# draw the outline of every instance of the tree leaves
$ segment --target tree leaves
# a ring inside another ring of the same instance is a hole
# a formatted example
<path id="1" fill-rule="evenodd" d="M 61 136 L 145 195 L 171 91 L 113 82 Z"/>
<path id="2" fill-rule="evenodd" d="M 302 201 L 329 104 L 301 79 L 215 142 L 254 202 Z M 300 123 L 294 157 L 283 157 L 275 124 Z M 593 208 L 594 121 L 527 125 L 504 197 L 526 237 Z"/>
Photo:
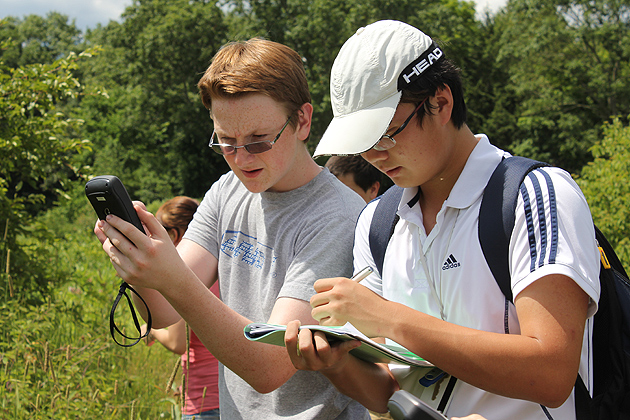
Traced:
<path id="1" fill-rule="evenodd" d="M 560 4 L 546 0 L 510 0 L 505 11 L 496 16 L 495 27 L 500 34 L 497 64 L 505 69 L 509 77 L 509 85 L 501 94 L 513 96 L 514 101 L 509 104 L 508 112 L 516 117 L 516 126 L 509 132 L 512 149 L 531 157 L 549 161 L 576 173 L 590 158 L 587 152 L 601 134 L 600 126 L 614 115 L 627 115 L 630 109 L 627 75 L 630 70 L 627 47 L 621 48 L 630 38 L 627 28 L 627 6 L 615 5 L 615 1 L 567 1 Z M 626 30 L 620 30 L 620 26 L 626 26 Z"/>
<path id="2" fill-rule="evenodd" d="M 85 69 L 91 83 L 104 86 L 109 92 L 109 98 L 87 98 L 82 105 L 82 111 L 88 123 L 86 128 L 95 141 L 94 170 L 100 173 L 114 173 L 123 179 L 132 197 L 146 201 L 162 200 L 175 194 L 185 194 L 200 197 L 208 188 L 212 181 L 227 170 L 223 159 L 209 150 L 206 140 L 212 131 L 212 125 L 207 112 L 198 97 L 196 84 L 216 51 L 226 40 L 223 12 L 213 4 L 202 1 L 188 1 L 145 0 L 135 2 L 124 11 L 122 25 L 115 22 L 88 35 L 89 42 L 104 45 L 104 53 L 97 58 L 97 64 Z"/>
<path id="3" fill-rule="evenodd" d="M 604 125 L 604 138 L 590 149 L 595 159 L 584 167 L 581 176 L 576 180 L 588 200 L 595 223 L 607 236 L 627 270 L 630 266 L 630 185 L 628 181 L 630 177 L 630 126 L 623 125 L 620 118 L 614 118 L 612 122 Z"/>

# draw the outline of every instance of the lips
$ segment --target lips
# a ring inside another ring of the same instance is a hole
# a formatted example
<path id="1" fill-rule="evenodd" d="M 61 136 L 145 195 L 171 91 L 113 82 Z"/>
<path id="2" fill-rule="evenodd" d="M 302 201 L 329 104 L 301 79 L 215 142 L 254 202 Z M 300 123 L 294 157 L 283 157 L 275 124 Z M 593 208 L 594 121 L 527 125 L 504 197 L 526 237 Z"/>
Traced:
<path id="1" fill-rule="evenodd" d="M 245 170 L 241 169 L 241 171 L 245 177 L 249 178 L 253 178 L 259 175 L 262 171 L 262 169 L 249 170 Z"/>
<path id="2" fill-rule="evenodd" d="M 395 176 L 398 175 L 402 168 L 401 166 L 386 170 L 382 171 L 390 178 Z"/>

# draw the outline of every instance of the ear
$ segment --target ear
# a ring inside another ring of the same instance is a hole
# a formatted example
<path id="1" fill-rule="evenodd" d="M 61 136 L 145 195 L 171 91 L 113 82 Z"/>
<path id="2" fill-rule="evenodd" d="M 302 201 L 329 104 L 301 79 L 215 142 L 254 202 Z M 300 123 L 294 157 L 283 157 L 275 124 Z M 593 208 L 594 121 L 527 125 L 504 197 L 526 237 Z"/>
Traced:
<path id="1" fill-rule="evenodd" d="M 179 230 L 175 228 L 170 228 L 172 229 L 168 229 L 168 233 L 171 240 L 176 247 L 181 240 L 181 236 Z"/>
<path id="2" fill-rule="evenodd" d="M 298 124 L 296 127 L 296 134 L 299 140 L 303 141 L 307 139 L 309 135 L 312 121 L 313 107 L 311 103 L 304 103 L 298 111 Z"/>
<path id="3" fill-rule="evenodd" d="M 368 197 L 370 201 L 377 197 L 380 187 L 380 183 L 381 182 L 377 181 L 375 183 L 370 186 L 367 192 Z"/>
<path id="4" fill-rule="evenodd" d="M 438 120 L 442 125 L 446 125 L 451 119 L 452 112 L 453 108 L 453 98 L 450 86 L 446 85 L 442 88 L 438 88 L 434 97 L 434 99 L 438 108 L 437 112 Z"/>

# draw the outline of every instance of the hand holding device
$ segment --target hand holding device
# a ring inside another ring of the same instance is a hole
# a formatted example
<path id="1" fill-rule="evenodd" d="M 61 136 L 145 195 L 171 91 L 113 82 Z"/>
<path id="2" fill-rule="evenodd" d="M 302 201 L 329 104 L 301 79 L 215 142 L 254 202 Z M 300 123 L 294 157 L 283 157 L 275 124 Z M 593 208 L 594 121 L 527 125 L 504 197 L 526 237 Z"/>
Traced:
<path id="1" fill-rule="evenodd" d="M 152 321 L 150 312 L 148 306 L 142 297 L 129 285 L 123 281 L 121 285 L 117 296 L 110 312 L 110 333 L 115 342 L 120 345 L 126 347 L 133 346 L 150 333 Z M 142 232 L 146 234 L 131 200 L 125 188 L 120 179 L 112 175 L 96 176 L 88 181 L 85 186 L 85 191 L 86 195 L 96 212 L 100 220 L 105 220 L 109 214 L 113 214 L 132 224 Z M 140 337 L 129 337 L 122 332 L 116 325 L 114 321 L 114 314 L 120 300 L 123 296 L 126 298 L 137 330 Z M 146 332 L 142 333 L 131 299 L 126 292 L 127 289 L 136 295 L 145 305 L 147 312 L 147 327 Z M 136 340 L 129 344 L 121 343 L 116 339 L 115 332 L 127 339 Z"/>

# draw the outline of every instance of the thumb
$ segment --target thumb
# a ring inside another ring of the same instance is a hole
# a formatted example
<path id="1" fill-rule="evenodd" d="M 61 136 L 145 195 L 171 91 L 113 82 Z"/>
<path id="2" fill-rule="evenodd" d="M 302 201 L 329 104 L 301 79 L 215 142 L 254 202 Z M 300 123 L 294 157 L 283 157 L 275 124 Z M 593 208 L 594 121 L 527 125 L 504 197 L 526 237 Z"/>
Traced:
<path id="1" fill-rule="evenodd" d="M 340 344 L 338 347 L 339 350 L 346 353 L 351 351 L 352 350 L 361 346 L 361 341 L 357 340 L 349 340 L 351 341 L 346 341 Z"/>
<path id="2" fill-rule="evenodd" d="M 165 229 L 153 214 L 146 210 L 144 204 L 135 201 L 134 206 L 139 218 L 143 225 L 146 234 L 150 237 L 156 236 L 161 237 L 162 234 L 168 236 L 168 235 Z"/>

